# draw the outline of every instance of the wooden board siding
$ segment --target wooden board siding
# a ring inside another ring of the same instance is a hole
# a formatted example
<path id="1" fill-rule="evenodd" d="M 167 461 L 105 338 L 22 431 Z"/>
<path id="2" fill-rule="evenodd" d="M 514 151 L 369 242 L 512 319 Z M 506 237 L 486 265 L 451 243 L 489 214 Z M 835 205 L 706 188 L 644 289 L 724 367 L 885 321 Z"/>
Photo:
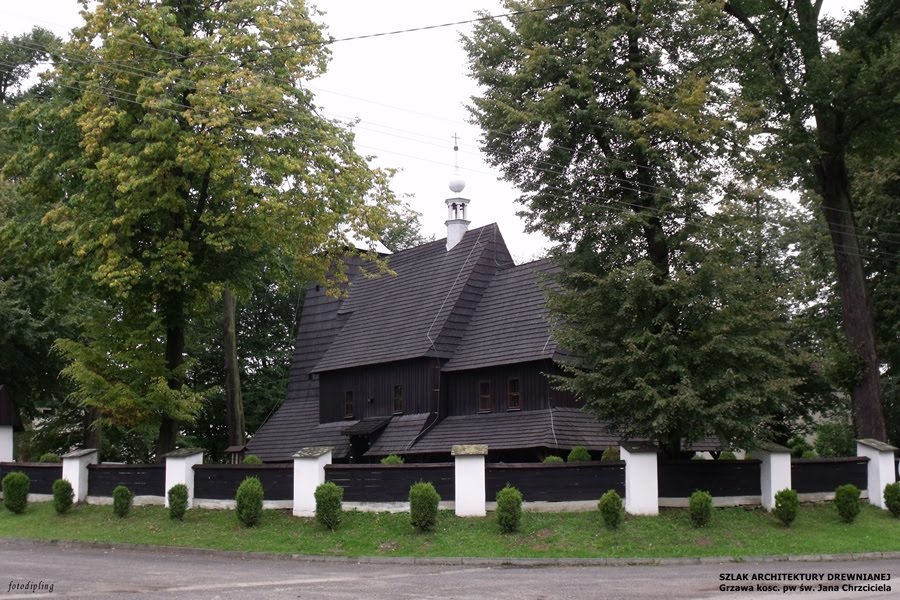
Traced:
<path id="1" fill-rule="evenodd" d="M 659 496 L 665 498 L 687 498 L 695 491 L 700 490 L 707 491 L 714 497 L 747 496 L 757 496 L 761 495 L 760 474 L 760 460 L 659 460 L 658 465 L 658 476 Z"/>
<path id="2" fill-rule="evenodd" d="M 545 374 L 558 373 L 558 368 L 550 360 L 529 362 L 483 369 L 444 373 L 446 390 L 447 408 L 446 416 L 470 415 L 479 413 L 479 390 L 481 382 L 489 382 L 491 389 L 491 412 L 508 412 L 507 386 L 510 378 L 519 378 L 520 402 L 521 410 L 533 410 L 546 409 L 550 405 L 557 407 L 577 407 L 573 394 L 553 389 Z"/>
<path id="3" fill-rule="evenodd" d="M 21 472 L 27 475 L 30 480 L 29 494 L 52 494 L 52 485 L 55 480 L 62 478 L 62 463 L 0 463 L 0 480 L 9 473 L 14 472 Z"/>
<path id="4" fill-rule="evenodd" d="M 112 496 L 113 489 L 121 484 L 127 487 L 137 496 L 165 496 L 167 492 L 165 488 L 165 464 L 100 464 L 88 466 L 88 496 Z"/>
<path id="5" fill-rule="evenodd" d="M 347 391 L 353 391 L 354 409 L 353 419 L 393 415 L 394 386 L 403 385 L 403 414 L 427 413 L 437 409 L 432 403 L 433 371 L 432 360 L 420 359 L 319 373 L 320 393 L 319 403 L 320 423 L 344 420 L 344 399 Z"/>
<path id="6" fill-rule="evenodd" d="M 867 469 L 868 459 L 864 457 L 848 457 L 841 458 L 792 459 L 791 464 L 791 474 L 792 488 L 799 493 L 813 493 L 834 492 L 839 485 L 852 484 L 862 490 L 868 489 L 868 478 Z"/>
<path id="7" fill-rule="evenodd" d="M 197 465 L 193 467 L 195 479 L 194 497 L 208 499 L 234 500 L 238 488 L 245 478 L 253 476 L 258 477 L 263 487 L 265 500 L 293 500 L 293 464 L 276 465 Z"/>
<path id="8" fill-rule="evenodd" d="M 508 483 L 520 490 L 526 502 L 544 501 L 557 502 L 564 501 L 599 500 L 600 496 L 612 488 L 621 496 L 625 496 L 625 461 L 603 462 L 575 464 L 544 464 L 540 463 L 506 464 L 486 464 L 486 500 L 494 501 L 497 493 Z"/>
<path id="9" fill-rule="evenodd" d="M 326 479 L 345 489 L 343 498 L 344 502 L 406 502 L 409 498 L 409 488 L 418 481 L 432 482 L 442 500 L 453 501 L 455 496 L 455 468 L 453 463 L 434 463 L 427 464 L 381 465 L 342 465 L 332 464 L 325 467 Z"/>

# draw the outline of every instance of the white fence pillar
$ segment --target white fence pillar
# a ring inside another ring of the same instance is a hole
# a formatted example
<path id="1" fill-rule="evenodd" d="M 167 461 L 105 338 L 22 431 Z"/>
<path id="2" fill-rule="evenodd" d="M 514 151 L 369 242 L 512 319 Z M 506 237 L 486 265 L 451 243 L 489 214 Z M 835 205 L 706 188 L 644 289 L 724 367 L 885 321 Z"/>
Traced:
<path id="1" fill-rule="evenodd" d="M 0 462 L 13 462 L 14 460 L 13 426 L 0 425 Z"/>
<path id="2" fill-rule="evenodd" d="M 454 445 L 451 449 L 451 455 L 455 457 L 455 515 L 466 517 L 481 517 L 486 516 L 486 495 L 485 460 L 488 450 L 488 445 Z"/>
<path id="3" fill-rule="evenodd" d="M 98 463 L 98 449 L 83 449 L 68 453 L 62 456 L 62 478 L 68 481 L 72 485 L 74 498 L 75 502 L 80 502 L 86 499 L 88 492 L 88 480 L 89 476 L 88 465 Z"/>
<path id="4" fill-rule="evenodd" d="M 762 506 L 768 511 L 772 511 L 775 505 L 775 496 L 777 492 L 786 489 L 790 489 L 792 485 L 791 472 L 791 456 L 790 449 L 773 443 L 761 443 L 752 453 L 753 457 L 761 459 L 760 473 L 761 497 Z"/>
<path id="5" fill-rule="evenodd" d="M 870 503 L 883 509 L 887 508 L 884 499 L 884 490 L 885 486 L 896 481 L 894 454 L 897 448 L 888 444 L 872 439 L 857 440 L 857 456 L 869 458 L 868 467 L 868 495 Z"/>
<path id="6" fill-rule="evenodd" d="M 317 487 L 325 482 L 325 466 L 332 462 L 332 447 L 309 447 L 302 449 L 293 455 L 294 467 L 293 516 L 310 517 L 315 516 L 316 503 L 314 494 Z"/>
<path id="7" fill-rule="evenodd" d="M 629 514 L 640 515 L 658 515 L 659 509 L 657 459 L 658 450 L 654 445 L 647 443 L 627 443 L 620 446 L 620 457 L 626 462 L 625 485 L 625 509 Z"/>
<path id="8" fill-rule="evenodd" d="M 165 455 L 165 506 L 169 507 L 168 491 L 177 484 L 184 484 L 188 491 L 187 507 L 192 508 L 194 497 L 194 466 L 203 463 L 203 449 L 188 448 L 176 450 Z"/>

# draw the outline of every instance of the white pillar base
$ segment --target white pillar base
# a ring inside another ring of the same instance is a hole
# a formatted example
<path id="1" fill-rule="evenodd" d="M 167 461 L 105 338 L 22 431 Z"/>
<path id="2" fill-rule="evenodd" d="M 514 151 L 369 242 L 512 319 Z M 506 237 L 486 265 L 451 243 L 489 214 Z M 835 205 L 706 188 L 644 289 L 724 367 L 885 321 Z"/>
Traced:
<path id="1" fill-rule="evenodd" d="M 788 448 L 774 444 L 761 444 L 757 449 L 753 450 L 753 456 L 761 460 L 760 478 L 761 488 L 761 504 L 768 511 L 773 511 L 775 504 L 775 496 L 780 490 L 790 489 L 792 484 L 791 475 L 791 454 Z"/>
<path id="2" fill-rule="evenodd" d="M 626 463 L 625 486 L 626 490 L 625 503 L 625 509 L 627 513 L 635 515 L 659 515 L 658 471 L 658 450 L 652 444 L 642 443 L 630 443 L 620 446 L 620 456 Z"/>
<path id="3" fill-rule="evenodd" d="M 485 458 L 488 451 L 488 445 L 453 445 L 450 454 L 455 457 L 455 497 L 454 508 L 456 516 L 469 517 L 482 517 L 487 515 L 486 504 Z"/>
<path id="4" fill-rule="evenodd" d="M 165 506 L 169 507 L 168 491 L 177 484 L 182 484 L 186 486 L 188 491 L 188 508 L 193 507 L 194 493 L 194 466 L 203 463 L 203 451 L 199 449 L 179 449 L 165 455 Z"/>
<path id="5" fill-rule="evenodd" d="M 98 449 L 83 449 L 65 454 L 62 458 L 62 478 L 68 481 L 72 485 L 74 498 L 75 503 L 81 502 L 86 499 L 88 492 L 88 465 L 98 463 Z"/>
<path id="6" fill-rule="evenodd" d="M 9 425 L 10 426 L 0 426 L 0 462 L 14 462 L 14 445 L 13 426 Z"/>
<path id="7" fill-rule="evenodd" d="M 293 455 L 294 463 L 293 504 L 292 515 L 300 517 L 314 517 L 316 508 L 315 491 L 318 486 L 325 482 L 325 466 L 332 463 L 332 447 L 311 447 L 302 449 Z"/>
<path id="8" fill-rule="evenodd" d="M 894 454 L 898 448 L 873 439 L 862 439 L 857 441 L 857 456 L 864 456 L 869 458 L 868 467 L 868 494 L 870 503 L 883 509 L 887 508 L 884 498 L 884 487 L 896 481 Z"/>

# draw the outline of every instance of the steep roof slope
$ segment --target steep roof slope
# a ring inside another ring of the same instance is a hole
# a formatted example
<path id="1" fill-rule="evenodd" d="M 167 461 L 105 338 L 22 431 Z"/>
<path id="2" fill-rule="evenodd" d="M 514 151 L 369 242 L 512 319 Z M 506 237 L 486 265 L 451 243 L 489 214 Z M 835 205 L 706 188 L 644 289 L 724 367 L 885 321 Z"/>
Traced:
<path id="1" fill-rule="evenodd" d="M 469 231 L 454 248 L 447 252 L 444 240 L 436 241 L 392 255 L 388 264 L 397 275 L 358 279 L 351 287 L 349 296 L 338 311 L 338 315 L 346 319 L 342 329 L 313 369 L 317 372 L 430 356 L 449 358 L 462 336 L 483 292 L 497 271 L 512 266 L 512 260 L 496 225 L 491 225 Z"/>
<path id="2" fill-rule="evenodd" d="M 486 290 L 456 351 L 443 370 L 450 371 L 478 368 L 552 358 L 556 356 L 558 348 L 550 333 L 550 325 L 547 314 L 545 287 L 550 284 L 546 276 L 557 271 L 558 267 L 549 258 L 509 268 L 497 274 Z"/>

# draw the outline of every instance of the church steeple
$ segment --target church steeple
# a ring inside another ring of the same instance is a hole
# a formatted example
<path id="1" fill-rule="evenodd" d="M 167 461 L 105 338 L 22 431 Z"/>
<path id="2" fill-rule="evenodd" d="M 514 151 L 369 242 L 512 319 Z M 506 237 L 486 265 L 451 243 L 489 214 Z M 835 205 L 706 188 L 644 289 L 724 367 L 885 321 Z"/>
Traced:
<path id="1" fill-rule="evenodd" d="M 445 200 L 448 210 L 448 218 L 445 224 L 447 228 L 447 242 L 446 246 L 448 251 L 458 244 L 467 230 L 471 222 L 467 219 L 468 213 L 467 209 L 469 200 L 458 195 L 465 189 L 465 182 L 459 174 L 458 153 L 458 138 L 454 133 L 454 150 L 455 164 L 454 173 L 449 185 L 450 191 L 457 195 Z"/>

